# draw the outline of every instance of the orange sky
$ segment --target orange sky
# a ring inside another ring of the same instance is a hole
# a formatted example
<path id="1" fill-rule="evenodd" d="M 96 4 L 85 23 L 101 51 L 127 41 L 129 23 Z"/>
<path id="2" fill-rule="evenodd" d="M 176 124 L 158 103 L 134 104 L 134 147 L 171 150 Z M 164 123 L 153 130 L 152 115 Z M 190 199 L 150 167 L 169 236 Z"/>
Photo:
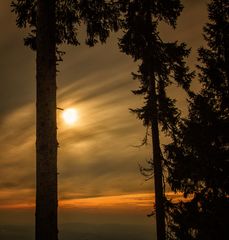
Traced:
<path id="1" fill-rule="evenodd" d="M 66 52 L 63 63 L 60 64 L 57 78 L 58 84 L 58 108 L 74 107 L 78 109 L 80 118 L 75 126 L 69 127 L 64 124 L 58 111 L 58 140 L 60 144 L 58 155 L 59 189 L 60 207 L 66 209 L 106 209 L 124 211 L 139 210 L 144 218 L 151 211 L 153 203 L 153 182 L 145 180 L 139 173 L 138 164 L 144 164 L 151 154 L 151 147 L 135 148 L 141 141 L 144 136 L 145 131 L 141 123 L 127 110 L 142 105 L 142 99 L 135 96 L 130 92 L 138 85 L 131 79 L 131 72 L 135 72 L 137 68 L 131 58 L 120 52 L 117 46 L 117 35 L 113 34 L 106 45 L 99 45 L 93 48 L 85 47 L 82 40 L 82 45 L 76 48 L 66 46 L 62 47 Z M 0 28 L 5 30 L 0 39 L 0 49 L 1 53 L 0 64 L 1 68 L 0 75 L 1 82 L 0 97 L 0 210 L 34 208 L 35 184 L 35 54 L 22 45 L 25 32 L 15 28 L 15 16 L 10 11 L 9 5 L 11 0 L 0 1 Z M 188 62 L 193 68 L 196 64 L 197 48 L 203 44 L 202 34 L 201 30 L 206 20 L 207 12 L 205 4 L 208 0 L 184 0 L 185 9 L 179 19 L 176 32 L 162 24 L 161 29 L 161 35 L 163 39 L 184 41 L 193 49 Z M 184 93 L 173 87 L 170 91 L 171 96 L 176 97 L 179 105 L 184 114 L 187 104 Z M 194 79 L 193 87 L 197 88 L 198 83 Z M 166 138 L 162 137 L 162 143 L 167 142 Z"/>
<path id="2" fill-rule="evenodd" d="M 89 197 L 85 198 L 84 196 L 76 195 L 71 193 L 67 193 L 69 199 L 59 199 L 59 207 L 65 209 L 102 209 L 104 210 L 109 209 L 112 211 L 123 211 L 146 210 L 151 210 L 154 203 L 154 193 L 143 193 L 120 195 L 111 196 Z M 24 195 L 25 199 L 15 199 L 15 193 L 9 190 L 1 191 L 1 198 L 4 198 L 4 196 L 11 199 L 11 201 L 1 205 L 0 209 L 21 209 L 34 208 L 35 204 L 33 203 L 35 202 L 34 197 L 30 198 L 25 195 L 32 196 L 35 194 L 29 190 L 25 190 L 21 192 L 22 196 Z M 166 196 L 174 201 L 177 201 L 183 199 L 181 193 L 175 194 L 172 192 L 167 192 Z"/>

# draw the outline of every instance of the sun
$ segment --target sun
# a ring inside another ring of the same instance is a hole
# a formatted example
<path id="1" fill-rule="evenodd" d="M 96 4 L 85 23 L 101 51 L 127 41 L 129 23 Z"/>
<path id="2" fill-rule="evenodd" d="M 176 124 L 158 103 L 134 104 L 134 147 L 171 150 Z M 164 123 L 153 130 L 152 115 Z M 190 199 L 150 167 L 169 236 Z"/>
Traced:
<path id="1" fill-rule="evenodd" d="M 62 116 L 65 123 L 69 125 L 72 125 L 78 121 L 79 117 L 78 111 L 76 109 L 72 108 L 67 108 L 69 109 L 65 109 L 63 112 Z"/>

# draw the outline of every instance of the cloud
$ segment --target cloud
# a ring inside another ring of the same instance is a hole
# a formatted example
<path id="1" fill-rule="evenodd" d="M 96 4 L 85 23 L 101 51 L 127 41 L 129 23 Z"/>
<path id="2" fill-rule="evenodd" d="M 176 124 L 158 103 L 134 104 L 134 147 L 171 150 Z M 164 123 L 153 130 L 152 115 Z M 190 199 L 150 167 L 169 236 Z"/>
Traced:
<path id="1" fill-rule="evenodd" d="M 79 122 L 73 127 L 66 126 L 63 122 L 61 116 L 61 111 L 58 111 L 58 139 L 60 144 L 58 162 L 60 198 L 72 200 L 78 195 L 84 198 L 88 196 L 94 197 L 98 196 L 123 195 L 142 193 L 153 191 L 153 181 L 145 182 L 138 169 L 138 162 L 143 162 L 150 157 L 151 150 L 150 146 L 139 149 L 131 147 L 140 143 L 144 134 L 144 129 L 139 121 L 127 109 L 137 107 L 142 104 L 143 99 L 132 95 L 131 90 L 136 89 L 138 84 L 131 79 L 131 72 L 136 72 L 138 63 L 133 63 L 131 58 L 119 52 L 117 45 L 117 35 L 112 35 L 107 44 L 89 48 L 83 45 L 76 48 L 64 46 L 63 48 L 66 52 L 63 63 L 58 66 L 58 107 L 65 108 L 72 106 L 78 109 L 80 116 Z M 24 196 L 24 203 L 30 203 L 34 198 L 35 174 L 35 54 L 23 46 L 23 38 L 25 31 L 19 31 L 15 25 L 15 17 L 10 13 L 9 6 L 10 1 L 1 1 L 0 5 L 3 13 L 0 17 L 0 26 L 6 30 L 0 40 L 1 57 L 0 62 L 1 67 L 0 112 L 0 200 L 1 204 L 23 204 L 21 196 Z M 184 11 L 184 15 L 180 18 L 177 32 L 168 31 L 163 25 L 161 30 L 163 37 L 167 38 L 185 40 L 196 48 L 200 45 L 202 39 L 200 26 L 206 17 L 206 10 L 202 16 L 204 1 L 185 1 L 184 4 L 194 4 Z M 171 94 L 180 100 L 180 107 L 185 108 L 185 95 L 173 88 Z M 194 65 L 196 53 L 188 60 Z M 195 22 L 190 22 L 190 18 L 194 18 Z M 9 26 L 5 27 L 6 21 Z M 163 137 L 162 143 L 166 141 Z"/>
<path id="2" fill-rule="evenodd" d="M 35 187 L 33 182 L 34 178 L 33 176 L 35 171 L 34 156 L 34 145 L 35 141 L 34 134 L 34 123 L 33 119 L 34 115 L 34 110 L 32 105 L 28 104 L 8 114 L 1 120 L 0 129 L 1 134 L 0 137 L 0 157 L 1 161 L 0 166 L 0 175 L 2 176 L 0 180 L 0 189 L 10 189 L 14 188 L 16 189 L 31 188 Z"/>
<path id="3" fill-rule="evenodd" d="M 132 147 L 142 135 L 142 129 L 140 124 L 138 124 L 128 112 L 128 100 L 124 100 L 121 107 L 116 104 L 115 98 L 120 99 L 119 95 L 111 95 L 112 102 L 109 98 L 110 89 L 106 95 L 101 94 L 96 97 L 96 101 L 92 98 L 81 102 L 78 106 L 81 115 L 79 122 L 75 127 L 70 128 L 64 125 L 60 114 L 58 117 L 58 132 L 60 145 L 59 154 L 59 180 L 60 196 L 66 192 L 71 192 L 86 195 L 90 194 L 95 196 L 102 195 L 142 191 L 146 190 L 150 184 L 146 185 L 142 190 L 143 179 L 138 172 L 137 162 L 141 160 L 145 154 L 145 149 L 137 150 Z M 0 188 L 4 197 L 2 201 L 10 202 L 13 194 L 9 194 L 8 199 L 4 189 L 11 189 L 11 191 L 15 191 L 13 205 L 16 198 L 21 205 L 20 198 L 21 191 L 29 189 L 31 194 L 33 194 L 35 183 L 35 118 L 35 105 L 30 103 L 5 114 L 1 121 L 0 129 L 1 133 L 0 140 L 1 176 L 5 176 L 0 181 Z M 74 88 L 70 92 L 73 96 L 75 92 Z M 29 198 L 25 197 L 25 202 L 33 197 Z M 69 98 L 74 100 L 74 96 Z"/>

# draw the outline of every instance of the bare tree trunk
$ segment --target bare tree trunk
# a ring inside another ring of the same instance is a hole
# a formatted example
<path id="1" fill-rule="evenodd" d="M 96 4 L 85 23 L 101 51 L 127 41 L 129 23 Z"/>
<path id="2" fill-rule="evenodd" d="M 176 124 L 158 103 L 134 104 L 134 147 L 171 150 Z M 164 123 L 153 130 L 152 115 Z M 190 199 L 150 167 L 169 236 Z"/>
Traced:
<path id="1" fill-rule="evenodd" d="M 150 92 L 152 108 L 152 117 L 151 124 L 152 142 L 153 160 L 154 172 L 154 176 L 155 194 L 156 216 L 156 224 L 157 236 L 157 240 L 165 240 L 166 238 L 165 219 L 164 198 L 163 178 L 162 161 L 159 136 L 158 119 L 158 113 L 157 106 L 156 93 L 155 78 L 151 76 L 150 87 Z"/>
<path id="2" fill-rule="evenodd" d="M 38 0 L 37 19 L 37 53 L 36 64 L 37 96 L 36 102 L 37 106 L 36 125 L 36 207 L 36 240 L 58 240 L 57 219 L 57 207 L 58 203 L 57 194 L 57 155 L 56 110 L 56 55 L 55 32 L 55 0 Z"/>

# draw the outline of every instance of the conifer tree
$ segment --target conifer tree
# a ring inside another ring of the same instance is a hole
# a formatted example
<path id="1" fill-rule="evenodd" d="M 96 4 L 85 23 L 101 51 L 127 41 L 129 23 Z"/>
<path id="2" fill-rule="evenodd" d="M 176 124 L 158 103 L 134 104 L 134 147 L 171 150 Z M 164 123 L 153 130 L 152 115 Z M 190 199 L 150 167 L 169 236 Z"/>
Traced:
<path id="1" fill-rule="evenodd" d="M 57 209 L 58 205 L 57 186 L 57 148 L 56 103 L 56 68 L 57 60 L 61 59 L 62 53 L 58 47 L 64 43 L 75 45 L 79 45 L 78 30 L 81 24 L 85 24 L 87 31 L 86 43 L 91 47 L 99 41 L 104 43 L 109 35 L 110 31 L 119 29 L 117 20 L 118 12 L 112 3 L 105 0 L 80 0 L 76 1 L 66 0 L 16 0 L 12 3 L 12 7 L 17 16 L 16 22 L 19 28 L 29 27 L 31 31 L 25 39 L 25 45 L 26 45 L 37 51 L 36 66 L 36 84 L 37 82 L 36 107 L 37 111 L 36 118 L 36 240 L 58 240 L 57 219 Z"/>
<path id="2" fill-rule="evenodd" d="M 189 116 L 179 127 L 179 134 L 166 148 L 169 167 L 169 181 L 174 191 L 182 191 L 185 197 L 189 197 L 189 201 L 181 202 L 172 208 L 171 213 L 174 223 L 173 225 L 174 239 L 189 239 L 208 240 L 219 239 L 223 240 L 228 238 L 229 192 L 229 84 L 229 4 L 228 0 L 212 0 L 208 5 L 209 21 L 204 28 L 204 36 L 207 46 L 199 49 L 199 66 L 200 72 L 199 77 L 202 88 L 198 94 L 194 94 L 190 96 Z"/>
<path id="3" fill-rule="evenodd" d="M 143 169 L 143 173 L 149 176 L 154 175 L 155 191 L 156 224 L 157 234 L 157 240 L 166 240 L 165 203 L 165 193 L 163 177 L 164 160 L 161 149 L 159 131 L 159 125 L 164 133 L 169 134 L 176 134 L 174 128 L 180 117 L 180 113 L 175 104 L 175 100 L 170 98 L 167 94 L 167 89 L 171 84 L 176 83 L 188 91 L 192 75 L 186 66 L 184 59 L 188 56 L 189 52 L 184 43 L 170 42 L 161 39 L 158 28 L 160 22 L 164 22 L 175 28 L 176 24 L 176 20 L 182 10 L 182 6 L 179 0 L 172 0 L 168 1 L 160 0 L 133 0 L 131 1 L 126 0 L 119 1 L 124 18 L 123 17 L 122 25 L 124 32 L 119 44 L 121 51 L 130 56 L 139 63 L 138 72 L 133 74 L 133 78 L 139 80 L 140 84 L 140 88 L 132 93 L 144 96 L 145 102 L 143 108 L 131 109 L 143 123 L 146 128 L 146 137 L 144 141 L 146 141 L 149 134 L 151 134 L 152 140 L 152 157 L 147 168 Z"/>

